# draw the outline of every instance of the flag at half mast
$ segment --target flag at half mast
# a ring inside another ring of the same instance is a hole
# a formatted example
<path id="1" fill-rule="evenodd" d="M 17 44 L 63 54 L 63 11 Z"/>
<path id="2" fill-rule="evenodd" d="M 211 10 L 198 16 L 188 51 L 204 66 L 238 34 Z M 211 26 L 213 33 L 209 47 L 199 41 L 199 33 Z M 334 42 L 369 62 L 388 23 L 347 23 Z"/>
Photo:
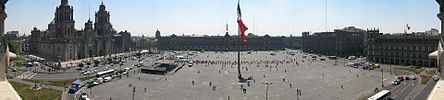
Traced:
<path id="1" fill-rule="evenodd" d="M 242 20 L 241 14 L 240 1 L 241 0 L 238 0 L 237 12 L 238 16 L 237 21 L 239 28 L 240 35 L 242 40 L 244 44 L 246 44 L 246 40 L 245 31 L 248 30 L 247 25 L 246 27 Z"/>

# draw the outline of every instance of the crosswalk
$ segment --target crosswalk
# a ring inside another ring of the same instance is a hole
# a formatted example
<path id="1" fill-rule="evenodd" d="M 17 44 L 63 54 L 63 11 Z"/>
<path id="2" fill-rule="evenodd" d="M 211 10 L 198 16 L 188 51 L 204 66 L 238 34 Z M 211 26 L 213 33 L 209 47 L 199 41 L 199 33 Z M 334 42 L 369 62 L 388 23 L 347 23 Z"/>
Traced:
<path id="1" fill-rule="evenodd" d="M 72 72 L 70 73 L 53 73 L 55 74 L 40 73 L 35 75 L 30 79 L 35 80 L 49 80 L 47 79 L 54 80 L 59 80 L 72 79 L 84 77 L 88 77 L 84 75 L 80 75 L 80 73 Z"/>

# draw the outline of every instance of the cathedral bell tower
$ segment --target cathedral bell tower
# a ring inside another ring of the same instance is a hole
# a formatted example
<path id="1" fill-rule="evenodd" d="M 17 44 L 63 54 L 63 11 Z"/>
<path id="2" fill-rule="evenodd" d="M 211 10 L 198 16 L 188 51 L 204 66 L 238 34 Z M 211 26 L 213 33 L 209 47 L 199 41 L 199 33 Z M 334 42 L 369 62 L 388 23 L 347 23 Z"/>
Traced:
<path id="1" fill-rule="evenodd" d="M 98 10 L 95 14 L 95 21 L 94 25 L 96 30 L 99 35 L 111 35 L 112 30 L 112 26 L 110 22 L 110 15 L 108 11 L 106 11 L 105 6 L 102 1 L 102 3 L 99 8 L 99 12 Z"/>
<path id="2" fill-rule="evenodd" d="M 54 30 L 57 36 L 58 35 L 74 35 L 75 31 L 75 30 L 74 26 L 75 22 L 73 19 L 73 8 L 68 4 L 68 0 L 61 0 L 61 2 L 60 6 L 56 8 L 55 16 L 54 21 L 50 24 L 56 24 L 51 28 L 55 28 Z"/>

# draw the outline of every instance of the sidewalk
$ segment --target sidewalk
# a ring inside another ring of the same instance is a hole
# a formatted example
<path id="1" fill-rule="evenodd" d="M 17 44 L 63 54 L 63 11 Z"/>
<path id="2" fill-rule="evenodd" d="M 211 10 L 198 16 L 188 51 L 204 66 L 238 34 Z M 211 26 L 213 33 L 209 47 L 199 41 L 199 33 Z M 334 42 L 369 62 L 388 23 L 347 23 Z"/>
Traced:
<path id="1" fill-rule="evenodd" d="M 436 84 L 435 86 L 428 97 L 427 100 L 444 100 L 444 87 L 443 89 L 444 84 L 444 80 L 439 80 Z"/>

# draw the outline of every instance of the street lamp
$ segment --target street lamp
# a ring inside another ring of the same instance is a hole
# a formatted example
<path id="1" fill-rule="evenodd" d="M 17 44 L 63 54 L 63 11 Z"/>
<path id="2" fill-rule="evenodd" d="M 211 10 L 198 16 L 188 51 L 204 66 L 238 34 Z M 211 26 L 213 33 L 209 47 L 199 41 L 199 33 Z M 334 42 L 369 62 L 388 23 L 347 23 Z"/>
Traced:
<path id="1" fill-rule="evenodd" d="M 383 80 L 384 80 L 383 77 L 383 69 L 381 67 L 381 76 L 382 74 L 381 81 L 381 86 L 384 87 Z"/>
<path id="2" fill-rule="evenodd" d="M 270 82 L 266 82 L 261 84 L 265 84 L 266 86 L 265 96 L 265 100 L 268 100 L 268 89 L 269 85 L 273 84 Z"/>

